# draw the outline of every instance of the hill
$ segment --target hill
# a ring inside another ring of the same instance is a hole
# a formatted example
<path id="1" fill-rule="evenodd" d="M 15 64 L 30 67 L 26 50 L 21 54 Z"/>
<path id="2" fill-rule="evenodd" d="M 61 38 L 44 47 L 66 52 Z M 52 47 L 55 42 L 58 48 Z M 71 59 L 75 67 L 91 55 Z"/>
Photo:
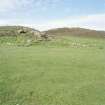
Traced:
<path id="1" fill-rule="evenodd" d="M 81 28 L 54 28 L 56 29 L 51 29 L 43 32 L 48 34 L 46 35 L 53 36 L 72 36 L 87 37 L 92 37 L 105 38 L 105 31 L 99 31 L 87 29 Z M 30 37 L 31 35 L 31 37 L 39 35 L 40 36 L 41 36 L 41 32 L 33 28 L 26 27 L 22 26 L 0 26 L 0 37 L 3 36 L 17 36 L 25 34 L 23 35 L 28 36 Z"/>
<path id="2" fill-rule="evenodd" d="M 43 32 L 47 33 L 47 35 L 52 36 L 77 36 L 81 37 L 79 36 L 86 37 L 103 37 L 101 38 L 105 37 L 105 31 L 100 31 L 87 29 L 81 28 L 70 28 L 64 27 L 66 28 L 59 28 L 51 29 Z M 0 36 L 15 36 L 19 35 L 24 34 L 24 35 L 33 36 L 33 34 L 38 33 L 38 34 L 42 33 L 40 31 L 33 28 L 26 27 L 22 26 L 0 26 Z"/>
<path id="3" fill-rule="evenodd" d="M 100 38 L 98 37 L 103 38 L 105 37 L 105 31 L 99 31 L 87 29 L 81 28 L 55 28 L 57 29 L 53 29 L 46 31 L 47 34 L 53 36 L 77 36 L 81 37 L 79 36 L 84 37 L 97 37 Z"/>
<path id="4" fill-rule="evenodd" d="M 20 26 L 0 26 L 0 36 L 16 36 L 22 34 L 20 33 L 25 33 L 25 35 L 26 35 L 33 32 L 39 32 L 39 31 L 28 27 Z"/>

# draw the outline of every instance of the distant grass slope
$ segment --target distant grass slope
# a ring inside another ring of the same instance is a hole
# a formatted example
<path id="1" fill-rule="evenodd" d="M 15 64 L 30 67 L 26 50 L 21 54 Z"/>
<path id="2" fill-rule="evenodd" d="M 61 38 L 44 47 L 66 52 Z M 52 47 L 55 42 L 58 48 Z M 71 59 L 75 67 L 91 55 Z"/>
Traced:
<path id="1" fill-rule="evenodd" d="M 21 30 L 25 30 L 26 31 L 25 35 L 30 35 L 29 32 L 33 30 L 35 31 L 39 31 L 32 28 L 21 26 L 0 26 L 0 37 L 3 36 L 17 36 L 22 35 L 17 31 Z"/>
<path id="2" fill-rule="evenodd" d="M 52 36 L 73 36 L 84 37 L 88 37 L 101 38 L 105 38 L 105 31 L 99 31 L 86 29 L 80 28 L 55 28 L 57 29 L 53 29 L 46 31 L 47 33 L 48 34 Z"/>
<path id="3" fill-rule="evenodd" d="M 86 29 L 80 28 L 55 28 L 57 29 L 52 29 L 47 31 L 43 31 L 45 32 L 50 36 L 71 36 L 86 37 L 92 37 L 101 38 L 105 38 L 105 31 L 99 31 Z M 24 30 L 25 28 L 26 33 L 23 35 L 28 36 L 32 36 L 32 34 L 30 34 L 30 31 L 39 31 L 34 29 L 33 28 L 21 26 L 0 26 L 0 37 L 3 36 L 17 36 L 22 35 L 17 32 L 20 30 Z"/>
<path id="4" fill-rule="evenodd" d="M 47 42 L 48 43 L 44 42 L 39 43 L 38 42 L 36 46 L 25 47 L 19 46 L 21 47 L 13 46 L 0 46 L 0 105 L 105 105 L 105 40 L 103 39 L 88 38 L 74 37 L 62 37 L 60 40 L 58 37 L 58 39 Z"/>

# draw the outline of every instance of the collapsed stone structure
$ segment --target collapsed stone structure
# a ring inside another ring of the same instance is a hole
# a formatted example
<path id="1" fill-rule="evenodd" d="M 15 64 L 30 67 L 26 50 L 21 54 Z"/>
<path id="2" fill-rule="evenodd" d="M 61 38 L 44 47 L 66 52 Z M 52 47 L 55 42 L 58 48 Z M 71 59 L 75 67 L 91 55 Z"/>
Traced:
<path id="1" fill-rule="evenodd" d="M 0 36 L 12 36 L 16 37 L 21 36 L 25 37 L 25 36 L 33 41 L 36 41 L 39 40 L 37 41 L 41 40 L 39 41 L 44 40 L 48 40 L 49 38 L 49 37 L 46 32 L 41 32 L 35 29 L 27 27 L 19 26 L 1 26 L 0 29 Z"/>
<path id="2" fill-rule="evenodd" d="M 21 27 L 21 28 L 17 30 L 17 31 L 19 35 L 22 34 L 28 34 L 29 36 L 33 36 L 33 39 L 36 40 L 47 40 L 48 38 L 48 36 L 46 32 L 41 32 L 37 30 L 25 27 Z"/>
<path id="3" fill-rule="evenodd" d="M 25 28 L 22 28 L 18 30 L 18 34 L 28 34 L 28 35 L 33 37 L 33 40 L 48 40 L 48 36 L 46 32 L 41 32 L 37 30 L 33 29 L 29 28 L 31 29 L 27 28 L 23 27 Z"/>

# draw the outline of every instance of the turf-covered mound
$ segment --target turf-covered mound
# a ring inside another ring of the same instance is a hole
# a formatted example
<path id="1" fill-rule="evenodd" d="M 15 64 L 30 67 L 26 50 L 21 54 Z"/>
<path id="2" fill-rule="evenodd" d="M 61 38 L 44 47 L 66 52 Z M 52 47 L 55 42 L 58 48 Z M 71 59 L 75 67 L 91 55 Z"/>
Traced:
<path id="1" fill-rule="evenodd" d="M 105 37 L 105 31 L 100 31 L 92 30 L 81 28 L 55 28 L 57 29 L 53 29 L 46 31 L 49 35 L 54 36 L 73 36 L 86 37 L 97 37 L 100 38 L 98 37 L 103 38 Z"/>

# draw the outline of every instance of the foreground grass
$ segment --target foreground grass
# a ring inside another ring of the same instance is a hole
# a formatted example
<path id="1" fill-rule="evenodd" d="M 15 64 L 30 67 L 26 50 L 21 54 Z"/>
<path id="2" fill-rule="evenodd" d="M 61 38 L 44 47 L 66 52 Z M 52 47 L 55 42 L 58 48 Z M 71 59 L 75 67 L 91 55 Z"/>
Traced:
<path id="1" fill-rule="evenodd" d="M 7 46 L 1 46 L 0 49 L 0 105 L 104 105 L 105 103 L 105 50 L 104 46 L 105 44 L 105 40 L 101 39 L 71 38 L 62 38 L 64 39 L 59 39 L 55 41 L 55 40 L 47 43 L 43 42 L 34 46 L 27 47 Z"/>

